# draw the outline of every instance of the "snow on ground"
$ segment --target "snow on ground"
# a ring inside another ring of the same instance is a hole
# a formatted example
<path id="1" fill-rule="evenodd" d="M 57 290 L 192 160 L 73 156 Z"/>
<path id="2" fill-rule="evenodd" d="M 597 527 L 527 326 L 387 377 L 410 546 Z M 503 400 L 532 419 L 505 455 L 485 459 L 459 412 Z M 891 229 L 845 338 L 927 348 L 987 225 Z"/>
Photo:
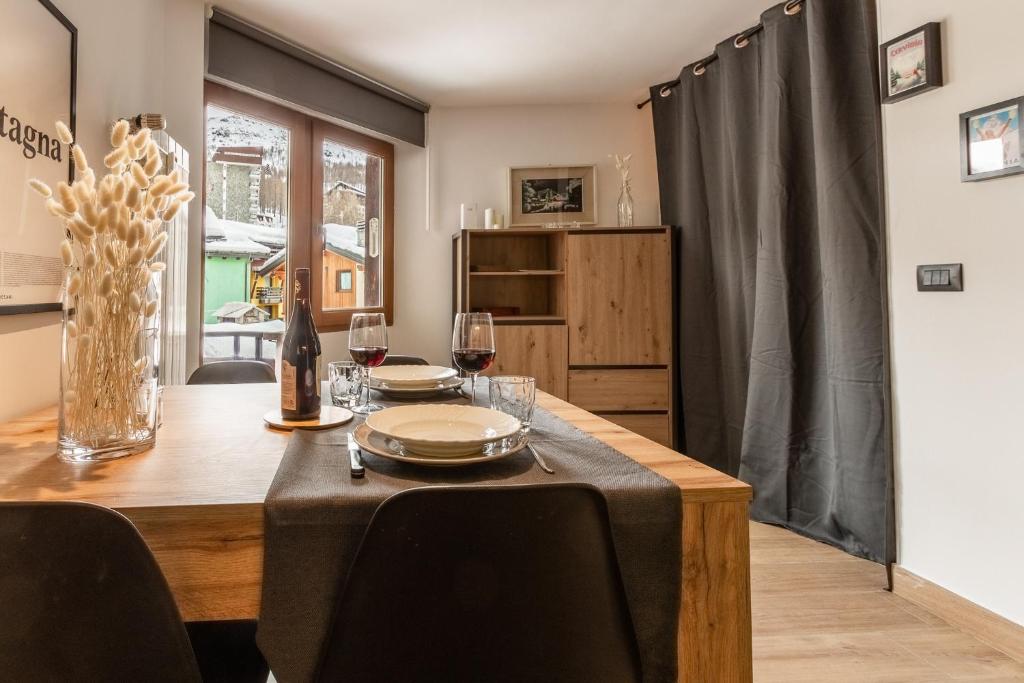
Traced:
<path id="1" fill-rule="evenodd" d="M 255 338 L 246 334 L 261 332 L 283 335 L 285 330 L 285 324 L 283 320 L 276 319 L 257 323 L 244 324 L 232 323 L 216 323 L 204 325 L 204 332 L 240 332 L 240 354 L 243 359 L 255 359 Z M 234 353 L 234 338 L 230 336 L 220 337 L 203 337 L 203 357 L 207 359 L 219 359 L 232 358 Z M 262 345 L 262 358 L 273 360 L 276 356 L 276 343 L 264 338 Z"/>

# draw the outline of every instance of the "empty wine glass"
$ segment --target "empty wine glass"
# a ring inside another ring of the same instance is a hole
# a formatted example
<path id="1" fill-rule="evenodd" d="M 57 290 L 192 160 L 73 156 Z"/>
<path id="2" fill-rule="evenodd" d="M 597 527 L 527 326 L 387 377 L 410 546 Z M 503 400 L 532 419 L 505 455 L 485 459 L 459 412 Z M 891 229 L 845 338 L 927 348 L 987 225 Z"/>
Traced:
<path id="1" fill-rule="evenodd" d="M 471 404 L 476 403 L 475 384 L 478 374 L 490 367 L 494 360 L 495 352 L 493 321 L 490 313 L 459 313 L 456 317 L 453 333 L 452 348 L 453 359 L 456 366 L 471 376 Z"/>
<path id="2" fill-rule="evenodd" d="M 369 370 L 382 364 L 386 358 L 388 349 L 386 323 L 384 313 L 358 313 L 353 315 L 349 331 L 348 347 L 352 359 L 362 370 L 366 394 L 364 402 L 351 408 L 354 413 L 365 414 L 381 410 L 381 405 L 370 403 Z"/>

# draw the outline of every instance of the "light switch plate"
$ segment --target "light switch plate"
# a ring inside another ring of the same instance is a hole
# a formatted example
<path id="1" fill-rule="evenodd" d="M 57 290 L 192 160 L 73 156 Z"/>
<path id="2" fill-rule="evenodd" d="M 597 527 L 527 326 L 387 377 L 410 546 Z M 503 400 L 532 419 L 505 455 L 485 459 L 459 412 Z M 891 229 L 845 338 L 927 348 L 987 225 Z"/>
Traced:
<path id="1" fill-rule="evenodd" d="M 963 284 L 962 263 L 944 264 L 921 265 L 917 267 L 917 291 L 963 291 Z"/>

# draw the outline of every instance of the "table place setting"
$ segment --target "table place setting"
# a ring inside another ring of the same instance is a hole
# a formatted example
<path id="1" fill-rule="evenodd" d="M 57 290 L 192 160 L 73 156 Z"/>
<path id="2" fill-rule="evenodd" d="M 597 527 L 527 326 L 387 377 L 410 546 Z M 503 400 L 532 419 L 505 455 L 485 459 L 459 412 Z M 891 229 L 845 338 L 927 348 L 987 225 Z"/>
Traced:
<path id="1" fill-rule="evenodd" d="M 493 376 L 477 387 L 476 375 L 488 369 L 496 356 L 491 315 L 470 313 L 457 315 L 451 347 L 456 368 L 418 364 L 387 365 L 387 336 L 383 316 L 355 314 L 349 338 L 351 360 L 329 363 L 326 383 L 309 384 L 305 390 L 322 396 L 322 414 L 336 408 L 355 414 L 349 423 L 322 430 L 296 425 L 264 502 L 264 565 L 258 641 L 279 680 L 310 680 L 329 630 L 333 610 L 364 537 L 380 504 L 405 490 L 427 487 L 461 487 L 482 488 L 554 484 L 584 484 L 598 489 L 607 500 L 609 521 L 647 681 L 675 680 L 677 663 L 676 639 L 681 585 L 682 506 L 678 486 L 539 406 L 535 378 L 522 376 Z M 469 376 L 469 391 L 463 391 L 458 369 Z"/>

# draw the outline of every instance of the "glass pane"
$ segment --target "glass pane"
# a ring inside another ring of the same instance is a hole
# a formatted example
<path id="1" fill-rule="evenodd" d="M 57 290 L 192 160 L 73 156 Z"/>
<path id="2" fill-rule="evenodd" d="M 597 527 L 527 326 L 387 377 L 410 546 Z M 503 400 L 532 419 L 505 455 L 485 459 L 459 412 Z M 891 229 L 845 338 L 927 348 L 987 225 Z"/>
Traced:
<path id="1" fill-rule="evenodd" d="M 323 309 L 328 310 L 380 307 L 383 300 L 383 164 L 381 158 L 331 140 L 324 140 L 322 152 L 324 186 L 323 193 L 324 250 L 323 255 Z"/>
<path id="2" fill-rule="evenodd" d="M 209 105 L 206 112 L 206 182 L 204 280 L 204 360 L 254 359 L 274 363 L 276 348 L 285 328 L 285 290 L 288 214 L 290 142 L 287 128 L 244 114 Z"/>

